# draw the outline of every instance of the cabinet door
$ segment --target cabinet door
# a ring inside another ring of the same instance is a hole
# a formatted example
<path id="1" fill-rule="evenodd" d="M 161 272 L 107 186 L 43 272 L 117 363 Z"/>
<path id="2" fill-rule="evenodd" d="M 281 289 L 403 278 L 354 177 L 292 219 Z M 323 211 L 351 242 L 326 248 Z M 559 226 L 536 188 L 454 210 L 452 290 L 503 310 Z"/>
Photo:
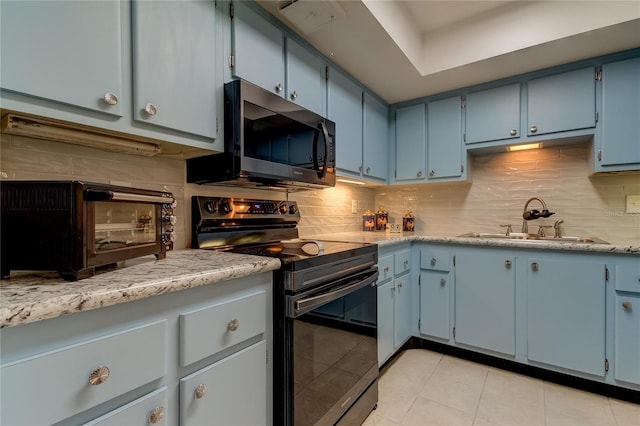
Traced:
<path id="1" fill-rule="evenodd" d="M 212 138 L 216 137 L 215 19 L 215 3 L 200 1 L 160 2 L 148 1 L 133 1 L 133 32 L 134 120 Z"/>
<path id="2" fill-rule="evenodd" d="M 615 347 L 614 351 L 615 357 L 615 379 L 627 382 L 640 384 L 640 295 L 630 295 L 618 294 L 615 299 Z"/>
<path id="3" fill-rule="evenodd" d="M 377 323 L 378 345 L 378 362 L 380 366 L 394 351 L 394 298 L 395 288 L 393 284 L 393 280 L 389 280 L 383 283 L 378 283 L 377 294 Z"/>
<path id="4" fill-rule="evenodd" d="M 466 96 L 466 123 L 465 140 L 467 144 L 515 138 L 520 135 L 520 83 L 472 93 Z"/>
<path id="5" fill-rule="evenodd" d="M 363 119 L 364 136 L 363 143 L 363 176 L 387 181 L 388 177 L 388 110 L 387 105 L 366 92 L 364 94 Z"/>
<path id="6" fill-rule="evenodd" d="M 528 136 L 595 127 L 595 71 L 592 67 L 528 81 Z"/>
<path id="7" fill-rule="evenodd" d="M 122 116 L 122 103 L 128 101 L 122 91 L 121 12 L 121 1 L 7 1 L 2 3 L 0 44 L 2 53 L 1 70 L 1 84 L 3 89 L 110 114 Z"/>
<path id="8" fill-rule="evenodd" d="M 601 263 L 572 260 L 553 260 L 546 258 L 529 258 L 527 266 L 527 302 L 528 358 L 531 360 L 603 377 L 605 373 L 605 265 Z"/>
<path id="9" fill-rule="evenodd" d="M 287 99 L 288 99 L 322 116 L 326 116 L 326 98 L 327 94 L 326 63 L 318 56 L 314 55 L 309 51 L 293 40 L 289 38 L 286 40 L 287 60 Z"/>
<path id="10" fill-rule="evenodd" d="M 438 271 L 420 271 L 420 319 L 419 326 L 421 334 L 441 338 L 448 340 L 450 336 L 449 305 L 450 307 L 450 292 L 449 273 Z"/>
<path id="11" fill-rule="evenodd" d="M 328 88 L 328 118 L 336 123 L 336 160 L 338 172 L 345 171 L 351 174 L 360 175 L 362 166 L 363 134 L 362 120 L 363 113 L 362 88 L 337 69 L 332 68 L 329 73 Z"/>
<path id="12" fill-rule="evenodd" d="M 456 254 L 455 272 L 456 276 L 455 303 L 455 338 L 456 342 L 510 355 L 515 355 L 515 274 L 514 257 L 501 254 L 486 254 L 474 252 L 461 252 Z"/>
<path id="13" fill-rule="evenodd" d="M 232 20 L 232 45 L 234 61 L 233 75 L 251 82 L 265 89 L 276 93 L 284 97 L 284 39 L 281 31 L 262 17 L 243 2 L 234 2 L 234 16 Z"/>
<path id="14" fill-rule="evenodd" d="M 410 292 L 411 275 L 409 274 L 394 279 L 394 284 L 396 288 L 394 306 L 394 349 L 399 347 L 411 336 L 411 308 L 411 290 Z"/>
<path id="15" fill-rule="evenodd" d="M 184 426 L 200 425 L 243 426 L 267 424 L 266 371 L 266 340 L 260 342 L 233 354 L 195 373 L 180 380 L 180 424 Z"/>
<path id="16" fill-rule="evenodd" d="M 428 178 L 433 179 L 462 176 L 462 162 L 461 97 L 454 97 L 428 103 L 428 126 L 427 148 Z"/>
<path id="17" fill-rule="evenodd" d="M 426 151 L 426 129 L 425 104 L 419 104 L 402 108 L 396 109 L 396 180 L 421 180 L 425 178 Z"/>
<path id="18" fill-rule="evenodd" d="M 640 57 L 630 60 L 607 64 L 602 66 L 603 80 L 602 134 L 601 151 L 598 156 L 598 163 L 604 166 L 624 164 L 640 164 Z"/>

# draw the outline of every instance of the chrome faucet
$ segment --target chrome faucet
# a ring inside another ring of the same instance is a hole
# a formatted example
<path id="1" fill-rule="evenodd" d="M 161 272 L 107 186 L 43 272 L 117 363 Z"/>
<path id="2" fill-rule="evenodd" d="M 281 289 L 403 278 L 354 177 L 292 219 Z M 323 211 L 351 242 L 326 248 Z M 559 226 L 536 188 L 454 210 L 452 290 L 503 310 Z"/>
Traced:
<path id="1" fill-rule="evenodd" d="M 537 219 L 541 217 L 548 217 L 556 213 L 548 211 L 545 201 L 544 202 L 541 198 L 533 197 L 526 201 L 523 211 L 523 216 L 522 233 L 528 233 L 528 228 L 527 221 Z M 533 201 L 538 201 L 542 207 L 542 211 L 537 210 L 533 209 L 528 211 L 529 204 Z"/>

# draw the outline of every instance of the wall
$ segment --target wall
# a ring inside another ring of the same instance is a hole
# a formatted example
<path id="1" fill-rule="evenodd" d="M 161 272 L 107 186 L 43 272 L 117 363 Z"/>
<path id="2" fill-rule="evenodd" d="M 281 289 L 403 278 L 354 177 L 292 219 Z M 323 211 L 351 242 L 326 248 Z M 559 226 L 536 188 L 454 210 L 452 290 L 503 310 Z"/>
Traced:
<path id="1" fill-rule="evenodd" d="M 414 185 L 372 188 L 339 183 L 335 188 L 291 193 L 289 198 L 298 202 L 302 217 L 299 227 L 300 237 L 361 230 L 361 217 L 366 209 L 374 210 L 380 206 L 389 211 L 390 222 L 400 222 L 403 215 L 411 209 L 416 217 L 416 232 L 429 235 L 449 236 L 472 232 L 502 232 L 501 224 L 512 224 L 514 233 L 520 230 L 523 206 L 528 198 L 536 196 L 545 200 L 550 210 L 557 213 L 552 217 L 529 222 L 530 231 L 536 232 L 539 224 L 552 225 L 556 219 L 564 219 L 563 230 L 566 235 L 598 237 L 619 244 L 640 244 L 640 215 L 624 213 L 624 195 L 640 194 L 640 180 L 638 175 L 610 175 L 589 177 L 588 144 L 539 150 L 470 157 L 473 183 Z M 0 171 L 3 179 L 75 179 L 111 183 L 151 189 L 165 189 L 173 192 L 178 200 L 176 234 L 176 248 L 190 246 L 190 200 L 192 195 L 203 195 L 285 199 L 286 193 L 221 187 L 202 186 L 185 183 L 185 162 L 179 159 L 155 158 L 108 152 L 91 148 L 3 134 L 0 146 Z M 357 213 L 352 213 L 352 199 L 357 203 Z M 536 202 L 529 207 L 541 209 Z"/>
<path id="2" fill-rule="evenodd" d="M 585 144 L 536 150 L 470 157 L 472 183 L 417 185 L 380 188 L 376 190 L 375 203 L 389 212 L 390 221 L 401 222 L 401 218 L 410 208 L 415 215 L 416 232 L 438 236 L 459 235 L 468 232 L 505 232 L 499 224 L 511 224 L 514 232 L 521 232 L 523 206 L 530 197 L 543 198 L 550 211 L 557 213 L 549 218 L 528 221 L 529 232 L 537 232 L 539 224 L 553 225 L 556 220 L 563 219 L 563 234 L 575 236 L 593 236 L 618 244 L 640 244 L 640 214 L 625 214 L 625 195 L 640 194 L 640 178 L 638 174 L 589 176 L 590 164 L 589 154 L 591 147 Z M 529 208 L 542 210 L 538 202 L 533 202 Z"/>

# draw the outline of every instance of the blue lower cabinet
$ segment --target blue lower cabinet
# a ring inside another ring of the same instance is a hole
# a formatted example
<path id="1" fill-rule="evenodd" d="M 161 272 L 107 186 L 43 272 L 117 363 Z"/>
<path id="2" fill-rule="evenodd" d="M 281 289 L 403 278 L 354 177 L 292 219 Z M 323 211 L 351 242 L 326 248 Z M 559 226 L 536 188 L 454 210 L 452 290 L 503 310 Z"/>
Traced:
<path id="1" fill-rule="evenodd" d="M 479 253 L 475 252 L 457 252 L 455 258 L 456 287 L 455 292 L 455 342 L 462 344 L 510 355 L 515 355 L 515 257 L 506 253 L 488 254 Z"/>
<path id="2" fill-rule="evenodd" d="M 394 296 L 395 288 L 393 284 L 393 280 L 391 279 L 383 283 L 378 283 L 377 294 L 377 322 L 378 344 L 378 360 L 380 366 L 393 354 L 394 350 Z"/>
<path id="3" fill-rule="evenodd" d="M 422 270 L 420 273 L 420 313 L 419 328 L 420 334 L 437 338 L 448 340 L 450 339 L 450 289 L 452 285 L 449 272 L 440 271 Z"/>
<path id="4" fill-rule="evenodd" d="M 618 293 L 615 298 L 615 346 L 614 350 L 615 356 L 615 364 L 614 368 L 616 381 L 617 380 L 640 385 L 640 294 L 624 293 Z"/>
<path id="5" fill-rule="evenodd" d="M 527 259 L 527 344 L 529 360 L 604 378 L 606 365 L 605 352 L 605 301 L 606 267 L 604 263 L 573 259 L 562 259 L 558 256 L 558 260 L 540 257 Z"/>

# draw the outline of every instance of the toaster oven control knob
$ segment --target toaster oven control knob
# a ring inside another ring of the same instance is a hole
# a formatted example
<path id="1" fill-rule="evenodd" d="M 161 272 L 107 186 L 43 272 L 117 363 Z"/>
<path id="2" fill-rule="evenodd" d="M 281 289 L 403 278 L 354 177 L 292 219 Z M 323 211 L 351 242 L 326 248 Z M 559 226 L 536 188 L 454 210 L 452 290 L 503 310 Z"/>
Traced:
<path id="1" fill-rule="evenodd" d="M 292 204 L 289 208 L 289 213 L 292 214 L 292 215 L 297 213 L 298 212 L 298 208 L 297 204 Z"/>
<path id="2" fill-rule="evenodd" d="M 209 201 L 204 203 L 204 207 L 207 212 L 212 213 L 216 213 L 217 209 L 215 203 L 211 201 Z"/>
<path id="3" fill-rule="evenodd" d="M 286 214 L 288 212 L 288 208 L 286 204 L 284 203 L 280 205 L 278 211 L 282 214 Z"/>
<path id="4" fill-rule="evenodd" d="M 163 222 L 168 223 L 171 225 L 176 225 L 177 221 L 177 217 L 175 215 L 171 214 L 167 215 L 164 215 L 162 218 Z"/>

